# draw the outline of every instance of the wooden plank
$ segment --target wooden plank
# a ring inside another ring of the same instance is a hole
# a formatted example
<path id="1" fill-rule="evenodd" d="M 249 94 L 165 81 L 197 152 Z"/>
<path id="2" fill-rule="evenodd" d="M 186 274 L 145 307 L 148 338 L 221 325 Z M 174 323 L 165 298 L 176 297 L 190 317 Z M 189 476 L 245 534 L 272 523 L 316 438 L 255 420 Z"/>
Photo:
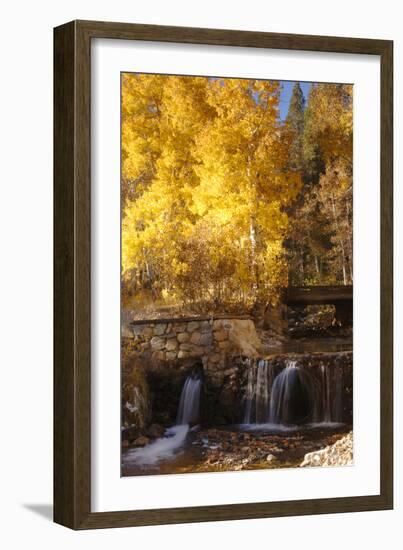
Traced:
<path id="1" fill-rule="evenodd" d="M 302 305 L 325 304 L 334 304 L 341 301 L 346 302 L 350 301 L 352 304 L 353 296 L 353 286 L 331 286 L 327 287 L 323 286 L 308 286 L 306 287 L 290 287 L 286 290 L 284 302 L 288 305 Z"/>

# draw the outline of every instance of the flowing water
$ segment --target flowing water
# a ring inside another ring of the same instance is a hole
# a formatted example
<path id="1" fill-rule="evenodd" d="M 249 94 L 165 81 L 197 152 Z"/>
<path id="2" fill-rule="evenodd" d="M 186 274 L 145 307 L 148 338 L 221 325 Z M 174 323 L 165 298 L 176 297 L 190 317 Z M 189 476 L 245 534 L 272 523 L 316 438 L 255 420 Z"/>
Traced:
<path id="1" fill-rule="evenodd" d="M 259 423 L 257 424 L 265 423 L 270 421 L 269 414 L 269 396 L 274 377 L 273 365 L 268 361 L 261 358 L 257 363 L 253 360 L 247 359 L 248 371 L 248 376 L 246 394 L 246 402 L 244 418 L 244 423 L 248 424 Z"/>
<path id="2" fill-rule="evenodd" d="M 178 405 L 176 424 L 165 431 L 164 436 L 153 441 L 142 448 L 128 449 L 122 454 L 122 475 L 142 475 L 258 468 L 298 466 L 305 453 L 328 445 L 345 433 L 348 428 L 342 423 L 343 409 L 343 368 L 337 362 L 331 365 L 321 364 L 310 368 L 304 367 L 294 360 L 286 360 L 283 366 L 266 359 L 247 359 L 243 363 L 248 372 L 244 398 L 244 416 L 242 425 L 213 427 L 205 429 L 195 426 L 199 422 L 203 373 L 199 366 L 185 379 Z M 276 455 L 274 466 L 266 460 L 267 455 Z"/>
<path id="3" fill-rule="evenodd" d="M 196 371 L 191 374 L 186 380 L 181 394 L 176 423 L 178 425 L 195 424 L 199 421 L 200 398 L 202 383 L 201 375 Z"/>
<path id="4" fill-rule="evenodd" d="M 273 365 L 267 360 L 255 360 L 247 359 L 248 374 L 245 397 L 244 427 L 253 426 L 263 426 L 277 428 L 312 424 L 336 424 L 342 422 L 342 368 L 337 365 L 320 365 L 319 377 L 312 374 L 311 370 L 298 366 L 297 362 L 289 360 L 285 362 L 285 367 L 275 375 Z"/>
<path id="5" fill-rule="evenodd" d="M 202 385 L 202 377 L 200 369 L 194 369 L 190 376 L 186 378 L 182 391 L 179 404 L 177 416 L 176 425 L 166 430 L 164 436 L 159 438 L 143 447 L 131 450 L 125 453 L 122 458 L 122 464 L 123 468 L 135 465 L 142 467 L 146 466 L 151 467 L 163 461 L 174 459 L 176 455 L 183 450 L 190 429 L 190 425 L 198 423 L 200 408 L 200 397 Z"/>

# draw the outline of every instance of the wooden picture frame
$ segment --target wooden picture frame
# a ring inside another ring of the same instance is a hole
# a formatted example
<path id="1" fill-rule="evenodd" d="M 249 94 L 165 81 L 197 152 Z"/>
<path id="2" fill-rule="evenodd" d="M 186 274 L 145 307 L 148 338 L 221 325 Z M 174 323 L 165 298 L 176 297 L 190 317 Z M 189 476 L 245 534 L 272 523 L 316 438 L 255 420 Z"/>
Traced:
<path id="1" fill-rule="evenodd" d="M 240 519 L 391 509 L 393 505 L 393 444 L 392 297 L 392 211 L 393 147 L 393 42 L 382 40 L 299 35 L 84 21 L 73 21 L 54 29 L 54 343 L 54 521 L 73 529 L 102 528 Z M 229 46 L 362 54 L 380 56 L 381 70 L 381 278 L 381 419 L 380 495 L 366 496 L 144 510 L 133 510 L 92 513 L 90 498 L 91 463 L 90 364 L 91 351 L 90 232 L 91 209 L 90 178 L 90 122 L 91 42 L 92 38 L 105 38 Z"/>

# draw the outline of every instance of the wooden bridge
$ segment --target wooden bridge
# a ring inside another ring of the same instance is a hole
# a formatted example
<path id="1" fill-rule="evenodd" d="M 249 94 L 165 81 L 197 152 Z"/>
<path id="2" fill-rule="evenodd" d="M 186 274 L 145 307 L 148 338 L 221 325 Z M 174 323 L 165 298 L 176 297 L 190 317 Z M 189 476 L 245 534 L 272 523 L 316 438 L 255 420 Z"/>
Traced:
<path id="1" fill-rule="evenodd" d="M 334 305 L 336 309 L 336 318 L 339 323 L 343 325 L 352 323 L 353 307 L 353 285 L 346 285 L 344 286 L 315 286 L 293 287 L 288 287 L 285 292 L 283 303 L 288 306 L 298 307 L 303 307 L 309 305 Z"/>
<path id="2" fill-rule="evenodd" d="M 353 296 L 353 285 L 346 285 L 344 286 L 316 286 L 294 287 L 287 287 L 285 296 L 284 303 L 291 306 L 300 306 L 322 304 L 332 304 L 336 305 L 340 302 L 348 302 L 352 304 Z"/>

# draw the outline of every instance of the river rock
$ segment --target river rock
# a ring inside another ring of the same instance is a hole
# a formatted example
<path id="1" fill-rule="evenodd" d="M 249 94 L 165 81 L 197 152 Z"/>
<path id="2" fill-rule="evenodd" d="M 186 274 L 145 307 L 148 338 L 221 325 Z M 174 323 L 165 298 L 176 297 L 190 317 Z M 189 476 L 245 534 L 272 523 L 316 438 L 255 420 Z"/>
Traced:
<path id="1" fill-rule="evenodd" d="M 180 344 L 179 349 L 182 351 L 187 351 L 187 352 L 191 350 L 192 346 L 190 343 L 187 343 L 185 342 Z"/>
<path id="2" fill-rule="evenodd" d="M 190 338 L 190 342 L 197 345 L 200 343 L 201 337 L 201 333 L 196 331 L 194 331 L 191 336 Z"/>
<path id="3" fill-rule="evenodd" d="M 185 323 L 172 323 L 172 330 L 176 333 L 181 333 L 186 331 L 187 329 L 187 324 Z"/>
<path id="4" fill-rule="evenodd" d="M 158 336 L 162 335 L 165 333 L 167 326 L 167 324 L 163 323 L 159 324 L 156 324 L 154 328 L 154 334 Z"/>
<path id="5" fill-rule="evenodd" d="M 163 436 L 165 432 L 165 430 L 160 424 L 154 423 L 148 428 L 146 433 L 148 437 L 155 438 L 159 438 Z"/>
<path id="6" fill-rule="evenodd" d="M 140 436 L 134 440 L 132 444 L 132 446 L 137 447 L 143 447 L 149 443 L 149 438 L 145 436 Z"/>
<path id="7" fill-rule="evenodd" d="M 205 346 L 211 346 L 213 341 L 212 334 L 210 333 L 202 333 L 199 342 L 200 345 Z"/>
<path id="8" fill-rule="evenodd" d="M 192 332 L 199 328 L 199 322 L 189 322 L 187 325 L 187 330 L 188 332 Z"/>
<path id="9" fill-rule="evenodd" d="M 151 340 L 151 347 L 153 351 L 158 351 L 164 349 L 165 345 L 165 339 L 162 338 L 157 336 L 154 336 Z"/>
<path id="10" fill-rule="evenodd" d="M 172 351 L 177 350 L 178 346 L 178 341 L 177 343 L 176 339 L 169 339 L 166 344 L 166 351 Z"/>
<path id="11" fill-rule="evenodd" d="M 211 325 L 210 321 L 202 321 L 200 324 L 200 329 L 202 333 L 210 332 L 211 330 Z"/>
<path id="12" fill-rule="evenodd" d="M 122 329 L 121 334 L 122 338 L 133 338 L 134 336 L 132 328 L 128 325 L 126 324 L 122 324 Z"/>
<path id="13" fill-rule="evenodd" d="M 303 461 L 300 465 L 301 467 L 324 466 L 338 466 L 353 465 L 353 432 L 350 432 L 349 434 L 337 441 L 332 445 L 328 446 L 323 449 L 306 454 Z"/>
<path id="14" fill-rule="evenodd" d="M 190 347 L 189 352 L 190 352 L 192 356 L 201 356 L 204 352 L 204 351 L 203 347 L 191 344 Z"/>

